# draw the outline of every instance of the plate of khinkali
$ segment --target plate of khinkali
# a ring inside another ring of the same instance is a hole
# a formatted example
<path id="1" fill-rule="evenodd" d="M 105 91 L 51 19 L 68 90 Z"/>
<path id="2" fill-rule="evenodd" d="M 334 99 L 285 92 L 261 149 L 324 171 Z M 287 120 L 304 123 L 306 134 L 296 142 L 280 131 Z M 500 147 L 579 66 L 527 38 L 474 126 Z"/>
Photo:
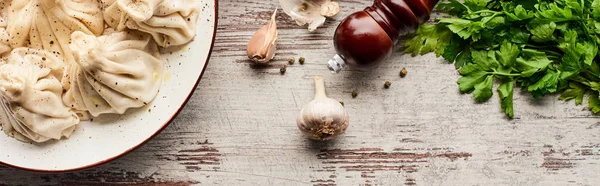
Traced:
<path id="1" fill-rule="evenodd" d="M 138 147 L 165 128 L 185 105 L 199 81 L 208 61 L 215 37 L 217 17 L 217 0 L 1 0 L 0 8 L 0 164 L 33 171 L 58 172 L 84 169 L 110 161 Z"/>

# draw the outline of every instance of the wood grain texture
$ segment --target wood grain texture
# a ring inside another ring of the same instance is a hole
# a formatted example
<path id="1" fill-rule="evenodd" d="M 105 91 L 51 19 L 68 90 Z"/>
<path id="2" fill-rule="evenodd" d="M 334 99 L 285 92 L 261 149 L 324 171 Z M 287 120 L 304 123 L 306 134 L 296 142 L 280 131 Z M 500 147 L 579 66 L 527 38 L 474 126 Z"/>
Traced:
<path id="1" fill-rule="evenodd" d="M 83 171 L 61 174 L 41 174 L 0 167 L 0 185 L 65 185 L 188 185 L 192 184 L 213 185 L 597 185 L 600 181 L 600 121 L 583 107 L 557 100 L 556 95 L 535 101 L 526 93 L 515 95 L 516 119 L 508 120 L 500 110 L 497 97 L 485 104 L 476 104 L 470 95 L 460 95 L 456 83 L 459 76 L 452 66 L 430 55 L 415 58 L 396 52 L 389 62 L 370 72 L 345 71 L 338 75 L 331 75 L 323 64 L 335 53 L 331 40 L 335 27 L 342 18 L 369 5 L 371 1 L 341 0 L 342 12 L 312 34 L 299 27 L 283 13 L 277 15 L 280 36 L 276 60 L 265 67 L 253 65 L 245 58 L 245 47 L 252 33 L 266 23 L 278 1 L 220 0 L 219 25 L 214 51 L 206 72 L 193 97 L 179 116 L 166 130 L 141 148 L 111 163 Z M 310 142 L 302 137 L 296 126 L 295 119 L 301 107 L 312 99 L 313 91 L 311 79 L 312 75 L 324 75 L 329 96 L 344 102 L 351 116 L 350 127 L 345 135 L 333 141 L 321 143 Z M 306 64 L 288 66 L 285 75 L 279 74 L 279 66 L 286 64 L 288 57 L 306 57 Z M 404 66 L 409 70 L 407 78 L 400 78 L 398 74 Z M 385 80 L 393 83 L 389 90 L 382 88 Z M 350 93 L 355 90 L 360 94 L 353 100 Z"/>

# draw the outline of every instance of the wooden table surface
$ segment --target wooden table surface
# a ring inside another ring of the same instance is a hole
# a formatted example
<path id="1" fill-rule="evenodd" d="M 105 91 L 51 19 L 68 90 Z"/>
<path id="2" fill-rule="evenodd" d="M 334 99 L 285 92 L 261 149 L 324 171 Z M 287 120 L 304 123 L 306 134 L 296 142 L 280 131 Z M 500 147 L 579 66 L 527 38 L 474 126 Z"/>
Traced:
<path id="1" fill-rule="evenodd" d="M 72 173 L 52 174 L 33 173 L 0 166 L 0 184 L 62 184 L 83 185 L 91 184 L 182 185 L 194 184 L 211 185 L 597 185 L 600 181 L 600 121 L 582 106 L 557 100 L 557 96 L 550 96 L 540 100 L 533 100 L 527 93 L 515 94 L 516 119 L 508 120 L 500 110 L 497 96 L 486 104 L 476 104 L 470 95 L 461 95 L 455 82 L 459 77 L 453 66 L 430 55 L 415 58 L 401 54 L 399 49 L 387 63 L 370 72 L 345 71 L 338 75 L 331 75 L 323 64 L 334 52 L 331 39 L 335 28 L 342 18 L 369 5 L 371 0 L 341 0 L 342 12 L 312 34 L 298 26 L 284 13 L 278 13 L 279 43 L 275 61 L 265 68 L 256 66 L 249 62 L 245 55 L 246 44 L 253 33 L 266 22 L 278 4 L 276 0 L 220 0 L 219 5 L 219 26 L 214 51 L 207 69 L 193 97 L 179 116 L 168 128 L 144 146 L 115 161 L 98 167 Z M 296 118 L 303 105 L 312 100 L 313 90 L 311 79 L 313 75 L 324 75 L 329 96 L 344 102 L 351 116 L 350 126 L 346 134 L 334 141 L 318 143 L 303 139 L 296 126 Z M 306 64 L 288 66 L 285 76 L 279 73 L 279 66 L 285 64 L 289 57 L 306 57 Z M 400 78 L 398 74 L 403 66 L 409 70 L 407 78 Z M 382 88 L 385 80 L 393 83 L 390 89 Z M 355 89 L 359 94 L 354 100 L 350 95 Z"/>

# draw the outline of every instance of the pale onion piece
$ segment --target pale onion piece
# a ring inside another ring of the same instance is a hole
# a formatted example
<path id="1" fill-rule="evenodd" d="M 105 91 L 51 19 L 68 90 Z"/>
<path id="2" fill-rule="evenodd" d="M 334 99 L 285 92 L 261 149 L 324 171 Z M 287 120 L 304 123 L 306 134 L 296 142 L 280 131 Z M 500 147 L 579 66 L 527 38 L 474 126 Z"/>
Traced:
<path id="1" fill-rule="evenodd" d="M 252 60 L 257 63 L 266 63 L 273 59 L 275 54 L 278 35 L 277 27 L 275 17 L 276 19 L 277 10 L 275 10 L 268 24 L 265 25 L 254 34 L 250 40 L 248 44 L 247 51 L 247 56 Z"/>
<path id="2" fill-rule="evenodd" d="M 319 27 L 323 25 L 327 17 L 333 16 L 339 12 L 339 4 L 331 1 L 332 0 L 279 0 L 283 10 L 287 14 L 301 26 L 308 25 L 308 30 L 311 32 L 315 30 Z"/>

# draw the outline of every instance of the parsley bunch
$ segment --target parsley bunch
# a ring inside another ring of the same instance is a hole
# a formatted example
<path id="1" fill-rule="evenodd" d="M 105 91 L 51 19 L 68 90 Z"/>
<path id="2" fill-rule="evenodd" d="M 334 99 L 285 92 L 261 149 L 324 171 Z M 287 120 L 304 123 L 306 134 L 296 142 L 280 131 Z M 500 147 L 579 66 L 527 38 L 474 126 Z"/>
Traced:
<path id="1" fill-rule="evenodd" d="M 510 119 L 514 117 L 513 102 L 514 87 L 519 86 L 522 90 L 527 91 L 536 99 L 548 94 L 561 93 L 560 100 L 575 100 L 576 105 L 582 104 L 584 96 L 589 95 L 588 105 L 593 113 L 600 113 L 600 65 L 598 55 L 600 40 L 600 0 L 465 0 L 461 2 L 453 0 L 438 4 L 438 9 L 452 17 L 437 19 L 434 23 L 422 25 L 417 31 L 415 37 L 407 41 L 405 52 L 414 56 L 433 52 L 454 64 L 462 76 L 458 81 L 460 91 L 464 93 L 472 93 L 476 101 L 485 102 L 493 96 L 494 81 L 500 82 L 497 92 L 501 100 L 501 107 Z"/>

